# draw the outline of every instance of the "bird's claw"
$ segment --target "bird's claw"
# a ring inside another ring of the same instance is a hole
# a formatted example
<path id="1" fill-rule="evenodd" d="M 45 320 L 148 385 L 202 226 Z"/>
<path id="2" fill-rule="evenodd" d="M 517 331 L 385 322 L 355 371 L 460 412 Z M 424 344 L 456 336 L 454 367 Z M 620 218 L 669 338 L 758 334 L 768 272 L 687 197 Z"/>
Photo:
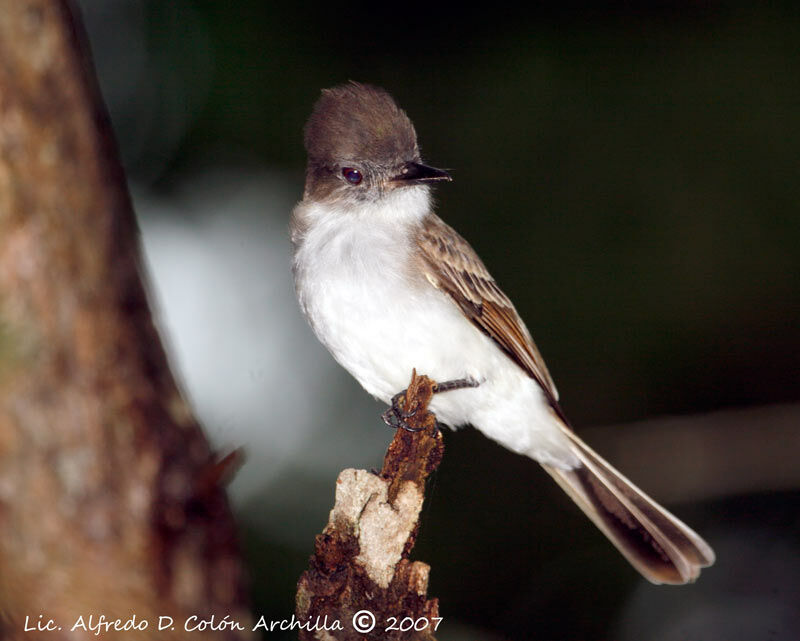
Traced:
<path id="1" fill-rule="evenodd" d="M 391 400 L 391 410 L 400 418 L 405 419 L 413 417 L 417 413 L 418 409 L 416 406 L 413 411 L 407 411 L 400 407 L 400 403 L 401 399 L 405 399 L 408 390 L 403 390 L 403 391 L 394 395 Z"/>
<path id="2" fill-rule="evenodd" d="M 407 389 L 391 397 L 391 407 L 382 414 L 382 419 L 387 425 L 393 429 L 401 428 L 409 432 L 418 432 L 425 428 L 417 428 L 413 427 L 407 423 L 406 419 L 410 418 L 416 415 L 418 407 L 411 411 L 404 410 L 400 405 L 401 399 L 405 399 Z"/>
<path id="3" fill-rule="evenodd" d="M 406 420 L 416 415 L 419 408 L 415 407 L 412 411 L 406 411 L 400 404 L 401 400 L 405 401 L 407 390 L 403 391 L 393 396 L 391 400 L 391 407 L 382 414 L 383 421 L 390 427 L 394 429 L 401 428 L 409 432 L 418 432 L 424 429 L 412 427 Z M 452 380 L 434 384 L 432 391 L 435 394 L 459 389 L 477 387 L 481 384 L 470 377 Z M 439 429 L 438 422 L 435 429 Z"/>

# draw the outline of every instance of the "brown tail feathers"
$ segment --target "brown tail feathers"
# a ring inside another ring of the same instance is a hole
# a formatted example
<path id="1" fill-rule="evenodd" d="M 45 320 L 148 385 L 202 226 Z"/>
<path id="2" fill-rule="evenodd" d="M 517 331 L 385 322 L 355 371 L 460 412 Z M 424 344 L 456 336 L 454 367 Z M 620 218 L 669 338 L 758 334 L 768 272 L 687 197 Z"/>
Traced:
<path id="1" fill-rule="evenodd" d="M 574 432 L 564 426 L 564 431 L 572 443 L 576 454 L 583 465 L 570 471 L 543 465 L 545 469 L 642 575 L 654 584 L 682 584 L 694 581 L 703 567 L 711 566 L 715 559 L 714 552 L 706 542 L 680 520 L 653 501 L 583 442 Z"/>

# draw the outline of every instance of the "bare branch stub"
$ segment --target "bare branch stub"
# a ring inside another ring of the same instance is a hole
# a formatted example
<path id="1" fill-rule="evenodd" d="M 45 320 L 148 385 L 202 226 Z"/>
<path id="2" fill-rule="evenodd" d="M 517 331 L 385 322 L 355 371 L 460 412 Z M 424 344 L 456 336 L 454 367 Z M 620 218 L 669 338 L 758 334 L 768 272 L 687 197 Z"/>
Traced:
<path id="1" fill-rule="evenodd" d="M 443 455 L 442 437 L 436 426 L 435 416 L 427 410 L 433 391 L 434 381 L 414 373 L 403 403 L 405 410 L 415 412 L 406 420 L 410 427 L 421 430 L 414 432 L 398 429 L 386 453 L 382 473 L 378 475 L 361 470 L 344 470 L 337 479 L 336 501 L 325 530 L 317 537 L 309 568 L 299 579 L 296 606 L 298 620 L 310 623 L 308 630 L 300 630 L 300 640 L 305 641 L 313 639 L 362 640 L 394 639 L 433 640 L 439 615 L 437 599 L 427 599 L 427 589 L 430 567 L 422 562 L 409 560 L 409 556 L 416 539 L 426 480 L 439 464 Z M 353 628 L 353 616 L 363 609 L 375 615 L 375 628 L 367 632 Z M 417 622 L 417 630 L 388 630 L 393 617 L 398 624 L 403 620 Z M 341 622 L 341 630 L 330 630 L 334 621 Z M 326 621 L 329 629 L 321 630 Z"/>
<path id="2" fill-rule="evenodd" d="M 441 461 L 444 450 L 442 438 L 436 427 L 436 420 L 434 415 L 426 410 L 433 395 L 433 389 L 435 382 L 425 376 L 419 376 L 414 372 L 406 394 L 405 411 L 415 413 L 407 421 L 411 427 L 421 431 L 415 432 L 398 429 L 386 453 L 381 476 L 390 481 L 389 498 L 393 501 L 402 482 L 411 481 L 423 487 L 429 474 L 435 470 Z"/>

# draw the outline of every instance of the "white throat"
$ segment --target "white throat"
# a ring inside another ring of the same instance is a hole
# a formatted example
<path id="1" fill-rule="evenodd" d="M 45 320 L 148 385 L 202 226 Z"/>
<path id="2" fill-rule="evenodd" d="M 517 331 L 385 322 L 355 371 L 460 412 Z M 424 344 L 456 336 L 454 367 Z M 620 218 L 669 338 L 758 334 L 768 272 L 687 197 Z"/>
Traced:
<path id="1" fill-rule="evenodd" d="M 309 277 L 325 280 L 334 274 L 343 271 L 357 283 L 365 275 L 380 275 L 388 282 L 406 267 L 413 237 L 410 230 L 417 226 L 430 211 L 430 198 L 428 188 L 422 185 L 394 190 L 379 200 L 353 203 L 342 202 L 328 203 L 305 200 L 297 205 L 293 214 L 294 271 L 301 304 L 305 308 L 303 297 L 304 284 Z"/>
<path id="2" fill-rule="evenodd" d="M 330 203 L 310 201 L 302 201 L 294 213 L 301 218 L 307 228 L 331 223 L 331 218 L 338 218 L 338 224 L 346 225 L 357 222 L 368 227 L 386 225 L 396 228 L 401 228 L 419 223 L 431 209 L 429 189 L 425 184 L 394 189 L 377 200 L 353 201 L 342 200 Z"/>

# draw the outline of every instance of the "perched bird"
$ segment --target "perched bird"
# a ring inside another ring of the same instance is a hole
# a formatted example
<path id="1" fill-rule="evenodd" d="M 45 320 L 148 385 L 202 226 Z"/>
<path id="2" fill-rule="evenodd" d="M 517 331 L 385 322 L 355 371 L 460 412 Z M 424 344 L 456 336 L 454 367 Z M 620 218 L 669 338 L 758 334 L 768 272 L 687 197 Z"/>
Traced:
<path id="1" fill-rule="evenodd" d="M 294 277 L 299 304 L 319 339 L 369 393 L 388 404 L 405 387 L 413 368 L 442 383 L 430 406 L 440 421 L 452 427 L 469 424 L 509 449 L 538 461 L 643 576 L 654 583 L 681 584 L 695 580 L 701 568 L 714 563 L 714 551 L 691 529 L 652 500 L 593 451 L 570 428 L 559 405 L 557 391 L 546 366 L 523 321 L 470 245 L 432 211 L 430 184 L 451 179 L 449 173 L 423 164 L 413 124 L 385 90 L 353 82 L 323 91 L 304 130 L 308 160 L 304 195 L 290 218 Z M 395 412 L 402 427 L 402 413 L 395 403 Z"/>

